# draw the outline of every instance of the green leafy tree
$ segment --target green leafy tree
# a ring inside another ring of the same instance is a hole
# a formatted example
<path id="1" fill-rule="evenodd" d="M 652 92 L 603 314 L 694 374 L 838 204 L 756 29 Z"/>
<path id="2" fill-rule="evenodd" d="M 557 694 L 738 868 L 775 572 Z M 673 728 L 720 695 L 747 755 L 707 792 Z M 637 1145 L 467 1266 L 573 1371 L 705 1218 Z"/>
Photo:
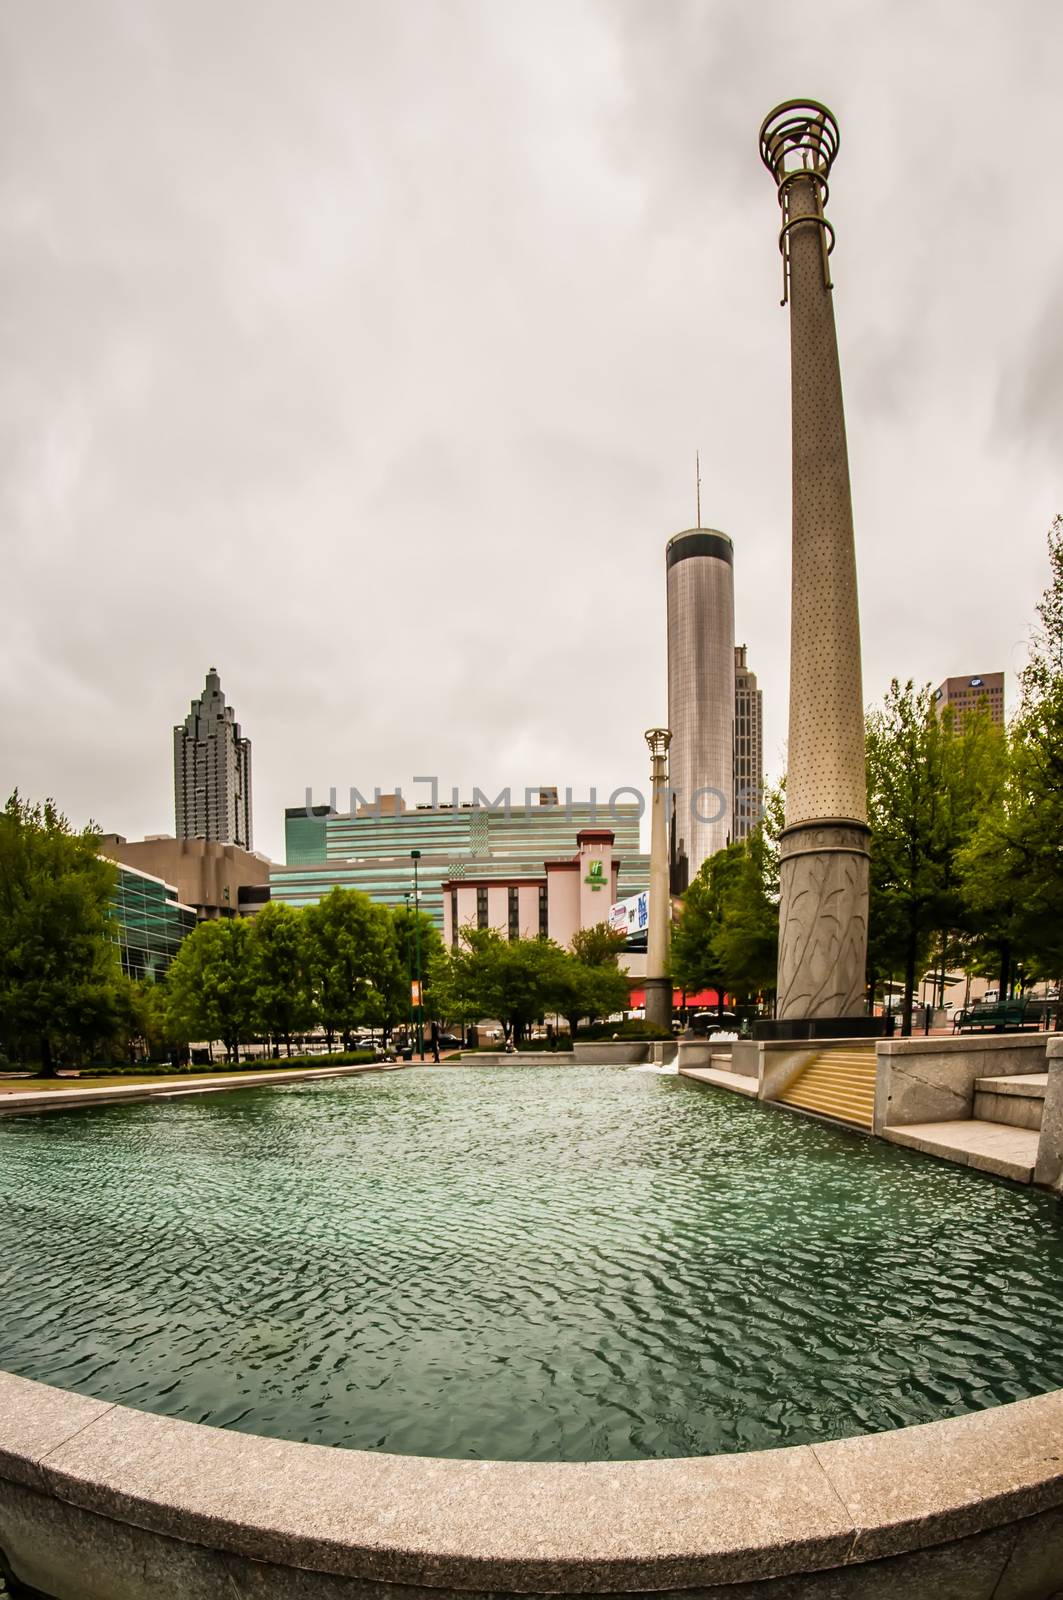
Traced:
<path id="1" fill-rule="evenodd" d="M 619 969 L 619 954 L 626 946 L 626 935 L 603 922 L 575 932 L 570 953 L 561 952 L 563 960 L 558 964 L 554 1008 L 567 1019 L 571 1037 L 576 1038 L 580 1022 L 585 1019 L 592 1022 L 626 1009 L 630 1003 L 630 985 L 627 975 Z"/>
<path id="2" fill-rule="evenodd" d="M 478 1020 L 477 1000 L 471 983 L 462 945 L 455 949 L 447 949 L 440 940 L 440 946 L 431 959 L 430 977 L 433 1013 L 439 1020 L 464 1028 Z"/>
<path id="3" fill-rule="evenodd" d="M 743 843 L 735 843 L 716 853 L 705 861 L 683 895 L 681 915 L 672 933 L 670 964 L 673 978 L 683 990 L 694 991 L 710 986 L 718 992 L 718 1007 L 722 1012 L 727 977 L 717 942 L 723 929 L 727 896 L 739 893 L 737 880 L 743 875 L 747 854 Z"/>
<path id="4" fill-rule="evenodd" d="M 307 907 L 303 914 L 306 919 L 309 978 L 317 1016 L 325 1030 L 330 1051 L 337 1034 L 348 1044 L 353 1033 L 361 1026 L 384 1026 L 390 996 L 395 996 L 403 979 L 392 919 L 385 907 L 373 904 L 365 894 L 336 887 L 315 906 Z"/>
<path id="5" fill-rule="evenodd" d="M 135 1055 L 137 1046 L 141 1046 L 152 1060 L 168 1056 L 175 1066 L 183 1057 L 182 1042 L 172 1029 L 169 1016 L 167 982 L 164 977 L 157 981 L 143 980 L 129 982 L 127 1048 L 132 1059 Z"/>
<path id="6" fill-rule="evenodd" d="M 964 892 L 981 925 L 981 946 L 988 944 L 996 951 L 1001 998 L 1009 993 L 1017 960 L 1023 960 L 1028 975 L 1058 980 L 1063 976 L 1063 517 L 1057 515 L 1048 533 L 1050 580 L 1037 609 L 1039 624 L 1032 639 L 1028 664 L 1021 677 L 1021 707 L 1009 730 L 1006 774 L 992 803 L 984 805 L 961 861 Z M 1056 1023 L 1063 1026 L 1063 1000 Z"/>
<path id="7" fill-rule="evenodd" d="M 575 955 L 562 952 L 563 959 L 558 968 L 552 1008 L 566 1018 L 572 1039 L 576 1038 L 579 1025 L 584 1020 L 592 1023 L 626 1009 L 630 1003 L 630 986 L 628 978 L 616 965 L 584 962 Z"/>
<path id="8" fill-rule="evenodd" d="M 167 1022 L 173 1036 L 185 1043 L 193 1040 L 222 1041 L 229 1061 L 238 1063 L 240 1043 L 248 1038 L 253 1028 L 255 989 L 250 952 L 251 928 L 247 920 L 238 917 L 200 923 L 183 941 L 167 972 Z"/>
<path id="9" fill-rule="evenodd" d="M 384 1026 L 389 1031 L 402 1022 L 409 1022 L 411 1009 L 411 984 L 416 976 L 418 941 L 419 945 L 423 1011 L 426 1016 L 442 1021 L 450 1015 L 446 1008 L 444 948 L 442 938 L 432 917 L 407 905 L 393 909 L 390 914 L 396 957 L 394 968 L 384 988 Z"/>
<path id="10" fill-rule="evenodd" d="M 571 959 L 554 943 L 546 939 L 507 939 L 493 929 L 469 929 L 463 930 L 457 952 L 451 951 L 449 984 L 454 997 L 465 1011 L 477 1018 L 496 1017 L 502 1024 L 505 1037 L 520 1042 L 530 1025 L 549 1012 L 562 1011 L 566 962 Z"/>
<path id="11" fill-rule="evenodd" d="M 726 990 L 746 1001 L 774 993 L 777 981 L 779 906 L 778 816 L 771 811 L 741 846 L 742 854 L 728 874 L 721 893 L 718 919 L 713 939 L 713 953 Z"/>
<path id="12" fill-rule="evenodd" d="M 626 946 L 627 936 L 625 932 L 613 929 L 604 921 L 592 926 L 577 930 L 571 941 L 571 951 L 576 960 L 589 967 L 617 969 L 619 956 Z"/>
<path id="13" fill-rule="evenodd" d="M 248 952 L 252 1020 L 256 1030 L 269 1035 L 276 1044 L 283 1039 L 288 1057 L 292 1055 L 292 1033 L 309 1027 L 313 1018 L 313 1000 L 309 975 L 310 963 L 304 912 L 279 902 L 268 904 L 251 919 Z"/>
<path id="14" fill-rule="evenodd" d="M 117 878 L 116 868 L 98 855 L 99 835 L 92 827 L 76 834 L 51 800 L 32 806 L 15 791 L 0 814 L 0 1035 L 11 1058 L 38 1058 L 44 1075 L 53 1075 L 58 1051 L 90 1051 L 113 1035 L 121 1021 L 120 976 L 117 947 L 111 934 L 110 906 Z"/>
<path id="15" fill-rule="evenodd" d="M 911 1034 L 914 989 L 934 954 L 946 959 L 951 942 L 965 924 L 970 906 L 964 894 L 961 858 L 981 814 L 1001 782 L 1003 744 L 984 716 L 967 718 L 959 733 L 950 709 L 939 715 L 930 686 L 919 688 L 893 680 L 882 708 L 868 715 L 866 735 L 869 819 L 872 832 L 869 926 L 869 971 L 873 978 L 898 973 L 903 981 L 902 1033 Z"/>

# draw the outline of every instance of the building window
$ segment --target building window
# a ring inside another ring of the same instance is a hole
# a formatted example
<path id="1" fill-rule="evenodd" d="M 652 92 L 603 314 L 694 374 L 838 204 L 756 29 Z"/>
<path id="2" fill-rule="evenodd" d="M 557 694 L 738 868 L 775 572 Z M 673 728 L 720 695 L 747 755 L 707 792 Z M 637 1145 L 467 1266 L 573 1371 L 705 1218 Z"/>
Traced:
<path id="1" fill-rule="evenodd" d="M 456 888 L 450 889 L 451 935 L 452 948 L 457 949 L 459 940 L 458 913 L 458 894 Z"/>
<path id="2" fill-rule="evenodd" d="M 486 887 L 477 887 L 477 928 L 482 929 L 488 928 L 488 891 Z"/>
<path id="3" fill-rule="evenodd" d="M 539 937 L 548 937 L 548 897 L 546 885 L 540 885 L 538 893 L 539 928 Z"/>
<path id="4" fill-rule="evenodd" d="M 519 896 L 517 888 L 511 886 L 508 890 L 508 936 L 511 941 L 519 939 L 520 935 L 519 916 Z"/>

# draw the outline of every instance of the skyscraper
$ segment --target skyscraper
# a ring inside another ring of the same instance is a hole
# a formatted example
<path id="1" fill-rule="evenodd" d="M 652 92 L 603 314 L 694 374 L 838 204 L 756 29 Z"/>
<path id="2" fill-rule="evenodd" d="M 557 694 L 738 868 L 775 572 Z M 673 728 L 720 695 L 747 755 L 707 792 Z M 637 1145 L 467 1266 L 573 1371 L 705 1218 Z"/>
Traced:
<path id="1" fill-rule="evenodd" d="M 667 544 L 668 724 L 673 736 L 670 750 L 671 786 L 675 797 L 672 821 L 672 891 L 681 893 L 708 856 L 725 847 L 733 835 L 735 680 L 733 572 L 732 540 L 720 531 L 698 528 L 677 533 Z"/>
<path id="2" fill-rule="evenodd" d="M 734 751 L 734 816 L 733 841 L 747 838 L 759 821 L 763 799 L 762 691 L 758 688 L 756 676 L 747 665 L 747 646 L 735 645 L 735 728 Z"/>
<path id="3" fill-rule="evenodd" d="M 998 727 L 1004 727 L 1004 672 L 998 672 L 968 677 L 949 677 L 935 690 L 935 700 L 939 713 L 950 707 L 953 711 L 956 731 L 961 731 L 967 713 L 979 709 L 985 709 L 991 722 Z"/>
<path id="4" fill-rule="evenodd" d="M 232 707 L 226 705 L 217 669 L 210 667 L 202 695 L 191 703 L 190 713 L 183 724 L 174 727 L 174 764 L 176 831 L 178 838 L 198 838 L 239 845 L 248 850 L 252 848 L 251 741 L 243 736 Z"/>

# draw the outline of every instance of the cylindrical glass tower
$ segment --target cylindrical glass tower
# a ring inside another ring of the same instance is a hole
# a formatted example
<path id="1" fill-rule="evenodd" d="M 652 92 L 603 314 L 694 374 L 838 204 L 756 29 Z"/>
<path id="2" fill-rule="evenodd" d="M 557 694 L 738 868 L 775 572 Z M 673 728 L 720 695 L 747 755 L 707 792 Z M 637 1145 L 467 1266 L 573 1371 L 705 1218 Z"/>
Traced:
<path id="1" fill-rule="evenodd" d="M 672 831 L 673 889 L 682 891 L 708 856 L 725 847 L 733 835 L 733 755 L 735 702 L 733 548 L 731 539 L 720 531 L 698 528 L 676 534 L 667 543 L 668 723 L 671 730 L 670 781 L 676 799 Z"/>

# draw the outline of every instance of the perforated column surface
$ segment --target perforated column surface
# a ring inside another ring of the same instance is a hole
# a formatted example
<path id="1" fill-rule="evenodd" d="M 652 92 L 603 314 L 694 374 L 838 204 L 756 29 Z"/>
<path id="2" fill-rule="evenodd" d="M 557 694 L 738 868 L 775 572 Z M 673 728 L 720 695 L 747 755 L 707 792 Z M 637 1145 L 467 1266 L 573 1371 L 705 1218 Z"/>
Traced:
<path id="1" fill-rule="evenodd" d="M 791 667 L 786 814 L 787 828 L 782 841 L 780 929 L 777 1015 L 783 1019 L 860 1014 L 864 1009 L 868 886 L 864 733 L 859 622 L 850 481 L 832 293 L 826 286 L 820 227 L 807 225 L 789 229 L 793 484 Z M 789 186 L 788 219 L 819 214 L 815 182 L 798 178 Z"/>
<path id="2" fill-rule="evenodd" d="M 788 826 L 816 817 L 867 820 L 860 638 L 850 480 L 832 292 L 825 287 L 820 228 L 806 224 L 790 229 L 790 294 L 793 510 L 791 662 L 786 818 Z M 818 214 L 814 182 L 800 179 L 790 186 L 789 218 Z"/>
<path id="3" fill-rule="evenodd" d="M 664 773 L 656 770 L 652 779 L 650 858 L 650 892 L 646 974 L 649 978 L 660 978 L 666 976 L 668 965 L 670 911 L 667 806 L 668 782 Z"/>

